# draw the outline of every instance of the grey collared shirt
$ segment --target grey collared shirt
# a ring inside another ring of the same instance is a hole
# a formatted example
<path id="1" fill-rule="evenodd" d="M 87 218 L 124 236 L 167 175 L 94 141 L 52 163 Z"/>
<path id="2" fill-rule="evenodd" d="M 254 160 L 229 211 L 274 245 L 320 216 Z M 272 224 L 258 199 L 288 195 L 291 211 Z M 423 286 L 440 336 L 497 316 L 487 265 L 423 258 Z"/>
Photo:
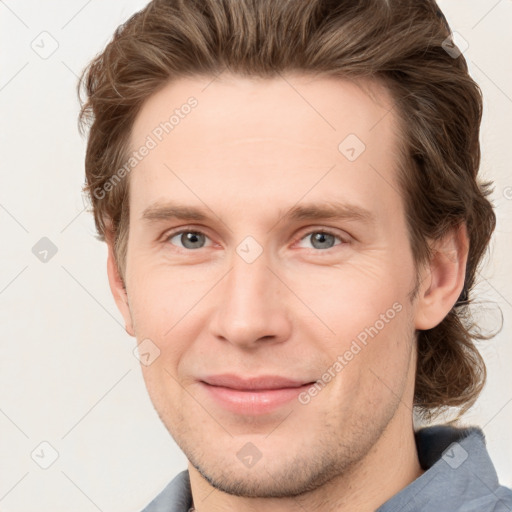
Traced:
<path id="1" fill-rule="evenodd" d="M 512 490 L 499 484 L 498 478 L 486 447 L 484 435 L 479 427 L 457 428 L 445 425 L 422 428 L 414 434 L 420 463 L 425 472 L 419 477 L 379 507 L 376 512 L 512 512 Z M 192 498 L 188 470 L 184 470 L 175 477 L 163 490 L 142 512 L 188 512 L 192 504 Z"/>

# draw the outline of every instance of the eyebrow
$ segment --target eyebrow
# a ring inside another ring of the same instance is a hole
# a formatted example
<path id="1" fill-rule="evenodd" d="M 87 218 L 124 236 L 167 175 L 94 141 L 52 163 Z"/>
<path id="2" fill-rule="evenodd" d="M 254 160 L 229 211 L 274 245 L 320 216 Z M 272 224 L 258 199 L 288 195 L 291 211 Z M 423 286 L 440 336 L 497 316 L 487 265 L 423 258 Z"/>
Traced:
<path id="1" fill-rule="evenodd" d="M 356 205 L 337 202 L 325 202 L 321 203 L 312 203 L 294 206 L 288 210 L 280 209 L 278 213 L 279 222 L 286 220 L 294 221 L 309 220 L 334 219 L 345 220 L 354 220 L 369 224 L 375 222 L 376 219 L 374 214 L 368 210 Z M 210 217 L 207 212 L 207 208 L 199 208 L 170 202 L 162 203 L 157 202 L 151 205 L 144 210 L 141 216 L 141 220 L 148 222 L 155 222 L 175 219 L 191 221 L 206 221 Z"/>

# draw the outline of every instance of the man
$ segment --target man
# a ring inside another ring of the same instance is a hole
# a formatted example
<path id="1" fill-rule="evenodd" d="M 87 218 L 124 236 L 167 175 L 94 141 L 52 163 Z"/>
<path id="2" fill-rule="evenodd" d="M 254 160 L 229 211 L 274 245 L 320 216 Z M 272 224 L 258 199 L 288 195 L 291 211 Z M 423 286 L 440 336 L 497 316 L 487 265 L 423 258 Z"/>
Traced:
<path id="1" fill-rule="evenodd" d="M 177 476 L 144 511 L 315 511 L 512 510 L 512 491 L 499 484 L 480 429 L 450 424 L 415 430 L 413 412 L 427 421 L 452 405 L 463 412 L 474 403 L 485 382 L 485 367 L 474 343 L 477 337 L 464 321 L 477 268 L 494 229 L 495 215 L 487 198 L 489 185 L 478 182 L 481 97 L 461 55 L 454 56 L 449 29 L 435 2 L 410 0 L 323 1 L 319 0 L 162 0 L 153 2 L 118 29 L 112 41 L 83 74 L 87 97 L 80 119 L 91 123 L 86 159 L 87 182 L 99 235 L 109 244 L 108 278 L 127 330 L 139 343 L 144 379 L 157 413 L 189 461 L 188 469 Z"/>

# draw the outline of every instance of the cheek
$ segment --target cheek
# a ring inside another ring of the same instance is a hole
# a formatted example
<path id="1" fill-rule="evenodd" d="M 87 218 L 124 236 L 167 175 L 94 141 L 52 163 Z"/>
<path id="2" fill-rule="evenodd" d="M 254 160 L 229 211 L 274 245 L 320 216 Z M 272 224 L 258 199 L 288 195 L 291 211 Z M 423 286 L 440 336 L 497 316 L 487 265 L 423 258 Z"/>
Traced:
<path id="1" fill-rule="evenodd" d="M 330 331 L 316 348 L 324 353 L 324 369 L 340 377 L 335 385 L 340 393 L 360 399 L 364 402 L 373 403 L 376 397 L 386 398 L 386 390 L 379 377 L 389 382 L 391 389 L 399 388 L 409 365 L 409 357 L 413 334 L 411 310 L 409 299 L 411 272 L 407 267 L 401 269 L 390 260 L 386 261 L 381 254 L 372 256 L 363 265 L 361 261 L 338 268 L 331 268 L 312 275 L 310 281 L 315 283 L 314 287 L 301 286 L 299 294 Z M 302 324 L 302 328 L 309 330 L 313 341 L 314 326 L 319 327 L 318 318 L 311 317 L 311 321 Z"/>
<path id="2" fill-rule="evenodd" d="M 172 402 L 179 396 L 180 386 L 174 379 L 179 377 L 179 368 L 190 349 L 192 342 L 199 338 L 205 322 L 204 318 L 199 318 L 207 301 L 205 297 L 216 280 L 197 279 L 198 274 L 203 276 L 205 272 L 188 270 L 184 272 L 168 267 L 153 268 L 149 265 L 139 265 L 144 271 L 139 276 L 132 275 L 130 294 L 130 304 L 136 337 L 139 343 L 149 339 L 155 348 L 153 349 L 158 355 L 150 366 L 140 365 L 150 394 L 155 401 L 163 392 L 173 396 Z"/>
<path id="3" fill-rule="evenodd" d="M 129 290 L 130 308 L 138 334 L 146 336 L 150 333 L 157 339 L 164 339 L 172 335 L 172 331 L 191 313 L 194 306 L 208 290 L 206 279 L 197 280 L 197 274 L 203 275 L 202 271 L 192 272 L 188 269 L 181 271 L 168 265 L 162 265 L 156 266 L 142 260 L 136 261 L 134 267 L 138 270 L 132 273 Z"/>
<path id="4" fill-rule="evenodd" d="M 410 278 L 407 268 L 400 269 L 390 261 L 386 262 L 384 255 L 376 253 L 363 259 L 354 260 L 335 267 L 323 267 L 307 271 L 307 278 L 304 272 L 287 275 L 287 280 L 310 311 L 320 318 L 331 331 L 335 333 L 335 338 L 351 339 L 368 328 L 376 324 L 379 331 L 389 324 L 407 304 Z"/>
<path id="5" fill-rule="evenodd" d="M 327 409 L 335 411 L 342 416 L 351 417 L 379 417 L 379 412 L 390 411 L 402 395 L 411 361 L 411 349 L 414 339 L 414 332 L 411 328 L 411 310 L 407 305 L 403 305 L 397 301 L 382 309 L 382 316 L 367 311 L 357 314 L 349 315 L 343 314 L 335 327 L 337 335 L 328 345 L 329 358 L 325 370 L 333 374 L 331 393 L 326 394 Z"/>

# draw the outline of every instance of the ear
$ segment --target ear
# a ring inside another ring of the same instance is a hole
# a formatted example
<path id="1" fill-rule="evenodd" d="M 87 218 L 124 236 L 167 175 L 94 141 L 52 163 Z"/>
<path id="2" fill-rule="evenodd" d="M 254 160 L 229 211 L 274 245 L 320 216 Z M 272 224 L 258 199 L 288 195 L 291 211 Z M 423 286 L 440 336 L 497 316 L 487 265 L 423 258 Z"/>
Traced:
<path id="1" fill-rule="evenodd" d="M 115 259 L 114 245 L 112 236 L 107 235 L 106 238 L 108 248 L 107 271 L 110 288 L 116 304 L 124 319 L 126 332 L 131 336 L 135 336 L 128 300 L 127 292 L 124 284 L 119 272 L 118 266 Z"/>
<path id="2" fill-rule="evenodd" d="M 419 287 L 415 317 L 415 329 L 420 330 L 426 330 L 437 326 L 448 314 L 458 299 L 463 289 L 469 245 L 465 224 L 452 228 L 443 238 L 437 241 L 432 245 L 433 255 L 429 265 L 424 270 Z"/>

